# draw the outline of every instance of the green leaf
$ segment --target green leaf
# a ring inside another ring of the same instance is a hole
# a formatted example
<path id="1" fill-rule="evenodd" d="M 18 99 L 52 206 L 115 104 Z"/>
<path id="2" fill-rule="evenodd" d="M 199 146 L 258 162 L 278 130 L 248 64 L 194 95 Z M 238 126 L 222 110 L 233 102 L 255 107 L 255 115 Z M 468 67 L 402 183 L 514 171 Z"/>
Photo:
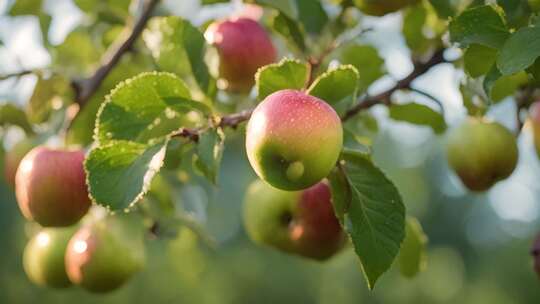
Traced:
<path id="1" fill-rule="evenodd" d="M 42 9 L 42 0 L 17 0 L 10 9 L 9 11 L 9 15 L 13 16 L 28 15 L 38 15 L 41 13 Z"/>
<path id="2" fill-rule="evenodd" d="M 355 100 L 357 95 L 359 80 L 359 74 L 356 68 L 351 65 L 344 65 L 346 66 L 341 66 L 336 69 L 325 72 L 316 79 L 306 93 L 320 98 L 328 103 L 338 110 L 339 110 L 338 104 L 349 104 Z"/>
<path id="3" fill-rule="evenodd" d="M 425 6 L 421 3 L 420 3 L 406 10 L 404 14 L 403 27 L 403 34 L 406 42 L 409 48 L 414 51 L 419 51 L 421 52 L 426 49 L 429 45 L 429 41 L 425 37 L 423 33 L 424 27 L 427 17 L 427 10 Z"/>
<path id="4" fill-rule="evenodd" d="M 32 95 L 27 105 L 27 111 L 28 119 L 33 123 L 41 123 L 47 120 L 53 108 L 59 108 L 72 101 L 73 96 L 73 92 L 69 82 L 66 78 L 58 75 L 54 75 L 46 79 L 41 76 L 39 76 Z"/>
<path id="5" fill-rule="evenodd" d="M 407 122 L 418 125 L 422 125 L 431 127 L 435 133 L 439 134 L 443 133 L 446 129 L 446 124 L 444 118 L 440 113 L 425 105 L 414 103 L 409 103 L 405 104 L 398 104 L 390 106 L 390 116 L 392 119 Z"/>
<path id="6" fill-rule="evenodd" d="M 497 49 L 501 48 L 508 37 L 509 33 L 507 28 L 500 8 L 492 5 L 487 5 L 470 8 L 466 10 L 461 14 L 450 22 L 449 29 L 451 42 L 459 43 L 462 47 L 466 47 L 472 44 L 479 44 Z"/>
<path id="7" fill-rule="evenodd" d="M 40 25 L 40 27 L 42 34 L 43 41 L 45 45 L 49 45 L 48 40 L 48 34 L 50 25 L 52 21 L 52 17 L 49 15 L 44 13 L 40 13 L 38 16 L 38 20 Z"/>
<path id="8" fill-rule="evenodd" d="M 318 0 L 296 0 L 296 4 L 298 8 L 299 20 L 302 24 L 306 32 L 313 34 L 320 34 L 326 25 L 328 23 L 329 19 L 320 1 Z"/>
<path id="9" fill-rule="evenodd" d="M 528 1 L 504 0 L 497 0 L 497 4 L 502 7 L 505 13 L 505 18 L 511 27 L 519 27 L 526 26 L 531 12 L 528 5 Z"/>
<path id="10" fill-rule="evenodd" d="M 145 54 L 135 53 L 127 53 L 122 57 L 120 62 L 116 66 L 105 78 L 96 92 L 82 109 L 78 113 L 70 125 L 66 135 L 66 144 L 76 144 L 86 146 L 92 142 L 97 114 L 98 111 L 110 91 L 115 88 L 117 84 L 124 80 L 135 76 L 143 72 L 149 71 L 152 67 L 153 62 L 151 58 Z"/>
<path id="11" fill-rule="evenodd" d="M 19 127 L 24 130 L 27 135 L 35 134 L 34 133 L 33 129 L 27 117 L 25 112 L 21 109 L 10 103 L 7 103 L 0 105 L 0 125 L 4 126 L 7 125 L 14 125 Z"/>
<path id="12" fill-rule="evenodd" d="M 181 127 L 188 127 L 193 125 L 189 120 L 189 113 L 201 113 L 205 107 L 191 99 L 189 90 L 183 81 L 175 75 L 164 72 L 153 72 L 151 73 L 144 73 L 120 83 L 107 97 L 98 114 L 96 125 L 95 138 L 102 145 L 109 141 L 118 140 L 127 140 L 142 143 L 169 135 Z"/>
<path id="13" fill-rule="evenodd" d="M 267 96 L 277 91 L 285 89 L 295 89 L 299 90 L 303 88 L 307 81 L 309 76 L 308 73 L 308 66 L 298 60 L 290 59 L 285 58 L 278 63 L 268 65 L 263 67 L 258 70 L 255 76 L 258 95 L 258 99 L 262 100 Z"/>
<path id="14" fill-rule="evenodd" d="M 406 236 L 401 246 L 400 252 L 398 257 L 401 274 L 406 277 L 411 278 L 417 275 L 417 274 L 425 269 L 427 263 L 426 254 L 427 237 L 424 233 L 419 221 L 415 218 L 411 217 L 407 217 L 406 224 Z"/>
<path id="15" fill-rule="evenodd" d="M 508 75 L 516 73 L 525 69 L 532 65 L 539 56 L 540 58 L 540 27 L 530 27 L 526 28 L 522 28 L 511 35 L 502 48 L 497 59 L 497 66 L 502 75 Z"/>
<path id="16" fill-rule="evenodd" d="M 87 157 L 85 161 L 85 168 L 87 175 L 87 181 L 90 196 L 95 203 L 106 207 L 113 211 L 122 210 L 130 207 L 139 201 L 147 191 L 154 176 L 158 172 L 162 165 L 166 150 L 167 140 L 152 145 L 148 145 L 124 141 L 112 142 L 108 145 L 93 149 Z"/>
<path id="17" fill-rule="evenodd" d="M 498 102 L 509 96 L 513 96 L 520 87 L 528 82 L 528 77 L 526 72 L 522 71 L 518 73 L 513 75 L 503 76 L 496 81 L 493 86 L 491 90 L 491 98 L 494 102 Z"/>
<path id="18" fill-rule="evenodd" d="M 450 17 L 455 16 L 454 15 L 456 11 L 454 6 L 453 5 L 454 1 L 452 0 L 428 0 L 435 9 L 440 18 L 446 19 Z"/>
<path id="19" fill-rule="evenodd" d="M 486 94 L 492 102 L 496 102 L 500 101 L 506 97 L 513 95 L 520 86 L 527 83 L 528 79 L 527 74 L 523 71 L 513 75 L 502 75 L 495 64 L 486 76 L 484 80 L 483 86 Z"/>
<path id="20" fill-rule="evenodd" d="M 186 69 L 191 72 L 203 92 L 207 93 L 212 90 L 214 83 L 209 73 L 208 68 L 204 60 L 205 50 L 207 46 L 203 34 L 196 28 L 187 21 L 175 16 L 154 18 L 149 22 L 148 27 L 143 34 L 143 38 L 160 68 L 165 71 L 176 73 L 181 75 L 185 74 Z"/>
<path id="21" fill-rule="evenodd" d="M 272 19 L 272 28 L 278 33 L 290 44 L 301 52 L 305 52 L 306 48 L 304 35 L 301 29 L 298 24 L 292 18 L 287 17 L 284 13 L 280 12 Z"/>
<path id="22" fill-rule="evenodd" d="M 252 0 L 250 1 L 260 5 L 270 7 L 275 9 L 284 14 L 290 19 L 294 20 L 298 19 L 298 9 L 295 0 Z"/>
<path id="23" fill-rule="evenodd" d="M 222 129 L 210 129 L 200 135 L 197 147 L 197 159 L 196 163 L 198 168 L 212 183 L 216 184 L 224 148 L 224 142 L 225 138 Z"/>
<path id="24" fill-rule="evenodd" d="M 478 44 L 471 44 L 469 48 L 465 51 L 464 56 L 464 67 L 467 74 L 471 77 L 475 78 L 479 77 L 488 73 L 495 62 L 497 55 L 497 50 L 495 49 Z"/>
<path id="25" fill-rule="evenodd" d="M 384 75 L 384 60 L 379 55 L 377 49 L 368 45 L 352 44 L 343 48 L 339 58 L 342 64 L 349 64 L 354 66 L 359 71 L 359 92 L 365 92 L 371 84 L 380 78 Z"/>
<path id="26" fill-rule="evenodd" d="M 356 152 L 345 151 L 342 155 L 342 161 L 339 169 L 334 171 L 330 178 L 332 186 L 333 201 L 337 215 L 341 220 L 346 231 L 351 237 L 356 253 L 360 260 L 369 288 L 372 289 L 380 276 L 390 268 L 399 251 L 400 245 L 405 235 L 405 208 L 398 190 L 390 180 L 368 159 L 363 155 Z"/>

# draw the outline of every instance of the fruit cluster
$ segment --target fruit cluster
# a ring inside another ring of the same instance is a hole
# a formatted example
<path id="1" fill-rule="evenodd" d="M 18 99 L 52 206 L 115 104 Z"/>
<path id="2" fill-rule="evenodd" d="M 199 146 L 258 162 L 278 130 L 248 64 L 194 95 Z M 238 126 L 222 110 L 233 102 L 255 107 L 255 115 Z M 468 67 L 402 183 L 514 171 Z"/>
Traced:
<path id="1" fill-rule="evenodd" d="M 255 242 L 287 252 L 318 260 L 326 260 L 340 251 L 346 243 L 346 235 L 334 212 L 330 187 L 325 179 L 337 164 L 343 147 L 343 129 L 341 119 L 334 109 L 323 100 L 299 90 L 284 89 L 270 94 L 253 110 L 246 129 L 246 151 L 250 164 L 260 179 L 254 182 L 247 191 L 244 206 L 244 221 L 247 234 Z M 50 149 L 33 141 L 22 141 L 6 155 L 5 178 L 14 187 L 19 207 L 25 218 L 44 227 L 29 240 L 24 255 L 24 267 L 30 279 L 37 284 L 58 288 L 75 284 L 93 292 L 107 292 L 120 286 L 144 266 L 144 232 L 132 216 L 109 215 L 96 219 L 87 215 L 93 203 L 89 197 L 84 166 L 85 155 L 83 150 Z M 501 124 L 482 118 L 470 118 L 448 135 L 447 155 L 449 164 L 467 188 L 473 191 L 486 191 L 499 181 L 509 177 L 517 166 L 518 150 L 515 137 Z M 267 32 L 254 20 L 243 18 L 233 18 L 211 24 L 204 37 L 216 48 L 219 55 L 219 75 L 230 92 L 246 94 L 254 86 L 254 76 L 258 69 L 277 60 L 277 52 Z M 366 14 L 380 16 L 417 2 L 413 0 L 387 1 L 354 0 L 354 4 Z M 540 155 L 540 103 L 531 107 L 531 118 L 537 150 Z"/>
<path id="2" fill-rule="evenodd" d="M 33 236 L 26 246 L 24 254 L 24 268 L 29 278 L 38 285 L 61 288 L 76 284 L 92 292 L 107 292 L 119 287 L 141 268 L 144 263 L 143 235 L 129 219 L 118 215 L 104 217 L 100 219 L 88 219 L 85 223 L 77 224 L 87 213 L 91 205 L 87 190 L 83 165 L 84 155 L 83 150 L 56 150 L 41 146 L 36 147 L 25 153 L 31 145 L 25 143 L 15 147 L 6 157 L 6 180 L 14 182 L 17 200 L 21 211 L 24 216 L 44 227 Z M 18 168 L 14 178 L 12 168 Z"/>

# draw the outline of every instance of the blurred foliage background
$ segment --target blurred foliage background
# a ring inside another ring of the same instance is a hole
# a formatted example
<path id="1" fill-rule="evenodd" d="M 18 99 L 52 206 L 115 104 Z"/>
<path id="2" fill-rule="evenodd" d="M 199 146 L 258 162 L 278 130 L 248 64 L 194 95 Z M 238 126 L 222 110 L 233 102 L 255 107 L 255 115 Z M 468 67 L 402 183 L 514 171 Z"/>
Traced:
<path id="1" fill-rule="evenodd" d="M 540 301 L 540 282 L 532 269 L 529 249 L 532 237 L 540 228 L 539 187 L 535 183 L 540 176 L 540 162 L 534 152 L 530 131 L 526 130 L 519 138 L 520 162 L 514 175 L 484 194 L 469 194 L 449 172 L 444 155 L 444 135 L 436 135 L 430 129 L 391 120 L 385 107 L 376 107 L 371 113 L 377 131 L 366 135 L 373 143 L 375 161 L 398 186 L 410 214 L 419 218 L 429 239 L 428 265 L 425 271 L 413 279 L 402 278 L 396 268 L 384 275 L 374 291 L 368 291 L 357 259 L 350 247 L 326 263 L 315 262 L 256 246 L 248 240 L 241 223 L 241 207 L 245 189 L 255 177 L 246 159 L 241 130 L 229 134 L 217 189 L 198 178 L 186 180 L 174 194 L 176 200 L 192 211 L 218 243 L 214 249 L 201 241 L 191 230 L 183 228 L 173 240 L 151 239 L 147 240 L 148 258 L 147 267 L 123 288 L 108 295 L 93 295 L 76 288 L 58 291 L 33 286 L 23 273 L 21 257 L 30 230 L 20 214 L 12 191 L 3 180 L 0 184 L 0 249 L 0 303 L 203 303 L 341 303 L 488 303 L 492 304 L 536 303 Z M 13 1 L 0 0 L 0 73 L 53 65 L 67 76 L 86 76 L 95 66 L 103 52 L 120 30 L 128 12 L 128 1 L 45 1 L 45 9 L 35 6 L 33 16 L 13 16 Z M 377 47 L 389 74 L 373 84 L 371 91 L 386 87 L 391 79 L 404 77 L 411 69 L 410 53 L 401 34 L 402 15 L 393 14 L 382 18 L 363 18 L 362 22 L 373 29 L 361 37 L 362 43 Z M 444 102 L 448 125 L 453 126 L 466 116 L 457 85 L 460 73 L 449 63 L 436 68 L 417 82 L 418 86 Z M 92 116 L 106 93 L 118 82 L 142 71 L 154 69 L 146 52 L 130 53 L 105 82 L 104 87 L 95 97 L 78 122 L 82 127 L 68 134 L 76 142 L 84 141 L 91 134 Z M 203 8 L 197 0 L 168 0 L 159 9 L 160 14 L 180 15 L 199 25 L 209 20 L 230 14 L 239 4 L 219 4 Z M 0 99 L 24 105 L 35 95 L 33 88 L 39 80 L 33 74 L 0 82 Z M 515 112 L 513 100 L 506 100 L 493 107 L 488 114 L 511 128 L 516 121 L 506 113 Z M 4 132 L 4 149 L 9 149 L 23 134 L 17 128 Z M 42 1 L 19 1 L 29 6 Z M 407 99 L 420 97 L 412 95 L 400 97 Z"/>

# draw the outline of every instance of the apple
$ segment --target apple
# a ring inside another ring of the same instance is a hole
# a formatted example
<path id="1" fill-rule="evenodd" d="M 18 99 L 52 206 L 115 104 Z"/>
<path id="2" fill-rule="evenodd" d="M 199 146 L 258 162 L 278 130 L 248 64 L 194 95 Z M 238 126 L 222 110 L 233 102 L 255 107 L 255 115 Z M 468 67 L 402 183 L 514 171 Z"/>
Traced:
<path id="1" fill-rule="evenodd" d="M 314 185 L 327 176 L 335 165 L 342 150 L 343 132 L 340 118 L 331 106 L 322 100 L 299 91 L 291 90 L 281 90 L 266 97 L 255 109 L 247 125 L 246 144 L 247 155 L 252 166 L 259 177 L 273 186 L 283 190 L 302 190 Z"/>
<path id="2" fill-rule="evenodd" d="M 410 5 L 414 4 L 418 2 L 418 0 L 387 0 L 383 1 L 379 0 L 354 0 L 354 4 L 364 13 L 368 15 L 377 16 L 381 16 L 398 11 Z"/>
<path id="3" fill-rule="evenodd" d="M 114 215 L 93 222 L 80 228 L 70 240 L 66 252 L 65 266 L 69 279 L 74 283 L 91 292 L 100 293 L 108 292 L 118 288 L 128 281 L 131 277 L 143 267 L 145 258 L 144 252 L 143 231 L 128 215 Z"/>
<path id="4" fill-rule="evenodd" d="M 346 237 L 334 213 L 331 201 L 331 194 L 330 189 L 326 182 L 321 182 L 303 191 L 289 192 L 274 188 L 257 179 L 248 189 L 244 205 L 244 221 L 246 230 L 250 238 L 256 243 L 269 246 L 291 253 L 318 260 L 325 260 L 336 254 L 344 246 Z"/>
<path id="5" fill-rule="evenodd" d="M 71 284 L 67 276 L 64 262 L 66 249 L 69 241 L 75 230 L 73 227 L 66 228 L 44 228 L 31 238 L 25 248 L 23 256 L 23 263 L 24 269 L 29 279 L 34 283 L 38 285 L 56 288 L 62 288 L 69 287 Z"/>
<path id="6" fill-rule="evenodd" d="M 84 153 L 81 149 L 72 151 L 51 149 L 43 146 L 38 146 L 30 151 L 22 160 L 17 171 L 15 180 L 16 196 L 19 206 L 23 214 L 27 219 L 35 221 L 45 227 L 57 227 L 73 225 L 81 219 L 87 212 L 91 204 L 88 194 L 85 179 L 85 172 L 83 167 Z"/>
<path id="7" fill-rule="evenodd" d="M 529 115 L 532 127 L 534 143 L 537 154 L 540 158 L 540 102 L 535 102 L 530 106 Z"/>
<path id="8" fill-rule="evenodd" d="M 205 33 L 205 37 L 208 42 L 216 47 L 219 55 L 219 76 L 227 82 L 227 89 L 233 92 L 244 93 L 249 92 L 255 83 L 254 76 L 260 67 L 267 65 L 276 61 L 277 53 L 275 48 L 268 34 L 262 26 L 256 21 L 248 18 L 235 17 L 230 19 L 214 22 L 208 27 Z"/>
<path id="9" fill-rule="evenodd" d="M 4 176 L 6 181 L 11 187 L 15 187 L 15 177 L 17 169 L 21 161 L 26 154 L 37 145 L 34 139 L 29 139 L 24 139 L 16 143 L 4 156 Z"/>
<path id="10" fill-rule="evenodd" d="M 511 175 L 517 165 L 518 157 L 518 149 L 515 137 L 511 132 L 499 123 L 480 118 L 470 118 L 461 125 L 455 129 L 449 134 L 447 145 L 447 154 L 449 165 L 457 174 L 465 186 L 472 191 L 484 191 L 489 189 L 497 182 L 507 178 Z"/>

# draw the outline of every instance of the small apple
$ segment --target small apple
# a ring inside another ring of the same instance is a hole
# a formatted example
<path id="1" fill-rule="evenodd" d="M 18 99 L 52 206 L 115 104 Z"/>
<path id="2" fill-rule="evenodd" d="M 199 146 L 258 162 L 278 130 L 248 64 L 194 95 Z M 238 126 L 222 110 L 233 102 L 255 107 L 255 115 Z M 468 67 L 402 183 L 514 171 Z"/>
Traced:
<path id="1" fill-rule="evenodd" d="M 69 242 L 65 260 L 66 270 L 70 281 L 91 292 L 100 293 L 108 292 L 118 288 L 128 281 L 131 277 L 143 267 L 145 257 L 144 253 L 143 230 L 127 215 L 114 215 L 91 223 L 79 229 Z"/>
<path id="2" fill-rule="evenodd" d="M 67 228 L 44 228 L 31 239 L 26 246 L 23 257 L 23 264 L 25 272 L 31 281 L 38 285 L 56 288 L 62 288 L 69 287 L 71 284 L 67 276 L 64 262 L 66 249 L 69 241 L 75 230 L 72 226 Z"/>
<path id="3" fill-rule="evenodd" d="M 326 260 L 335 254 L 344 246 L 346 237 L 334 213 L 331 201 L 331 194 L 329 186 L 325 182 L 321 182 L 304 191 L 291 192 L 283 191 L 272 187 L 261 181 L 257 180 L 249 186 L 244 204 L 244 221 L 247 233 L 254 242 L 273 247 L 291 253 L 318 260 Z"/>
<path id="4" fill-rule="evenodd" d="M 260 178 L 277 188 L 284 190 L 300 190 L 312 186 L 327 176 L 335 165 L 342 150 L 343 132 L 340 118 L 331 106 L 322 100 L 299 91 L 291 90 L 281 90 L 266 97 L 255 109 L 247 126 L 246 147 L 249 160 L 253 168 Z"/>
<path id="5" fill-rule="evenodd" d="M 534 143 L 537 154 L 540 158 L 540 102 L 535 102 L 530 106 L 529 115 L 532 127 Z"/>
<path id="6" fill-rule="evenodd" d="M 227 81 L 229 90 L 235 92 L 244 93 L 248 92 L 253 87 L 255 74 L 260 67 L 267 65 L 276 61 L 277 54 L 274 46 L 268 34 L 262 26 L 257 22 L 248 18 L 235 18 L 216 22 L 210 25 L 205 32 L 205 37 L 207 41 L 215 46 L 219 54 L 219 73 L 221 78 Z"/>
<path id="7" fill-rule="evenodd" d="M 22 160 L 17 171 L 15 180 L 16 196 L 19 206 L 23 214 L 27 219 L 35 221 L 41 225 L 47 227 L 52 226 L 56 227 L 73 225 L 85 215 L 91 205 L 87 190 L 83 165 L 84 157 L 84 152 L 80 150 L 69 151 L 65 150 L 57 150 L 41 146 L 31 150 Z"/>
<path id="8" fill-rule="evenodd" d="M 418 2 L 418 0 L 383 0 L 385 1 L 377 0 L 354 0 L 354 4 L 364 13 L 368 15 L 377 16 L 381 16 L 398 11 L 410 5 L 414 4 Z"/>
<path id="9" fill-rule="evenodd" d="M 17 143 L 8 151 L 6 153 L 4 157 L 4 176 L 6 181 L 11 187 L 15 187 L 15 177 L 17 169 L 21 161 L 26 154 L 37 145 L 34 139 L 27 138 L 22 140 Z"/>
<path id="10" fill-rule="evenodd" d="M 447 148 L 447 154 L 449 165 L 457 174 L 465 186 L 472 191 L 484 191 L 489 189 L 497 182 L 507 178 L 511 175 L 517 165 L 518 157 L 518 149 L 515 137 L 511 132 L 499 123 L 476 118 L 470 118 L 462 124 L 452 131 L 448 137 Z"/>

